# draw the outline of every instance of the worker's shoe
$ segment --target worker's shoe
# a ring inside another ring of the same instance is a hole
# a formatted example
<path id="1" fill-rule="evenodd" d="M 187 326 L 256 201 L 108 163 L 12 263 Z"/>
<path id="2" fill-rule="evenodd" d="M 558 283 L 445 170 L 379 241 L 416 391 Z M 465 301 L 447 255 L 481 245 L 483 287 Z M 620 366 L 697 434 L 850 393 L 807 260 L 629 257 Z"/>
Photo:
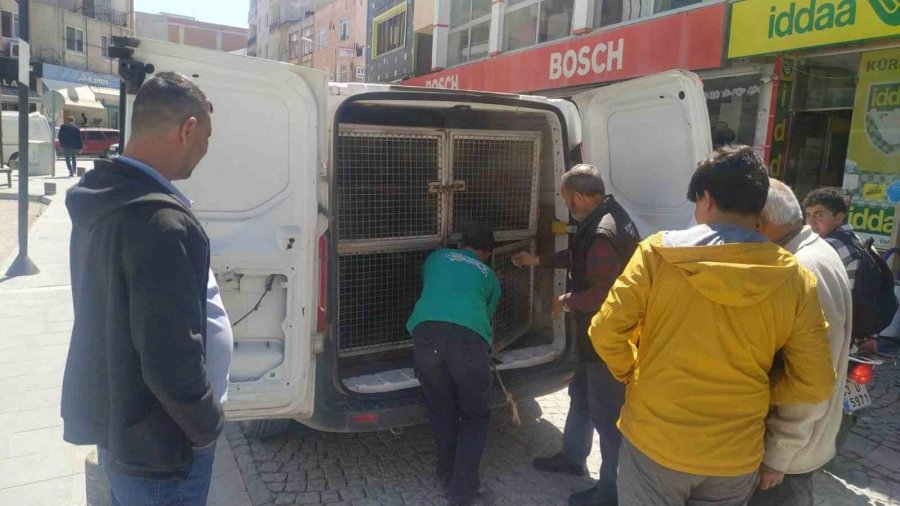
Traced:
<path id="1" fill-rule="evenodd" d="M 567 474 L 578 476 L 586 476 L 588 473 L 585 465 L 572 462 L 561 452 L 550 457 L 541 457 L 534 459 L 533 467 L 540 471 Z"/>
<path id="2" fill-rule="evenodd" d="M 568 498 L 568 506 L 617 506 L 618 503 L 615 488 L 602 486 L 598 484 L 590 489 L 575 493 Z"/>

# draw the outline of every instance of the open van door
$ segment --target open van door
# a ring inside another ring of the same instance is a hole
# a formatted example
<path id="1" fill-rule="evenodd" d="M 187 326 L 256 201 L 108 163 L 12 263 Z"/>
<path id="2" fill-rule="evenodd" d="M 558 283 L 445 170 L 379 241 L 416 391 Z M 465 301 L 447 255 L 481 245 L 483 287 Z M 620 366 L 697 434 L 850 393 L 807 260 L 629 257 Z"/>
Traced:
<path id="1" fill-rule="evenodd" d="M 693 204 L 686 199 L 688 184 L 697 164 L 711 151 L 711 135 L 705 97 L 700 79 L 693 73 L 677 70 L 636 79 L 581 93 L 573 97 L 580 111 L 583 139 L 582 154 L 585 162 L 597 166 L 602 172 L 608 190 L 629 213 L 643 238 L 661 230 L 687 229 L 693 222 Z"/>
<path id="2" fill-rule="evenodd" d="M 233 328 L 234 346 L 225 411 L 229 419 L 300 418 L 311 416 L 314 404 L 315 355 L 313 350 L 316 328 L 319 269 L 318 244 L 328 221 L 319 218 L 317 199 L 317 169 L 324 156 L 324 103 L 327 84 L 326 74 L 306 68 L 141 38 L 132 59 L 152 66 L 156 73 L 174 71 L 188 76 L 205 92 L 213 107 L 212 130 L 208 152 L 189 179 L 176 184 L 194 203 L 193 208 L 211 241 L 211 263 Z M 130 125 L 132 95 L 129 100 L 126 125 Z"/>

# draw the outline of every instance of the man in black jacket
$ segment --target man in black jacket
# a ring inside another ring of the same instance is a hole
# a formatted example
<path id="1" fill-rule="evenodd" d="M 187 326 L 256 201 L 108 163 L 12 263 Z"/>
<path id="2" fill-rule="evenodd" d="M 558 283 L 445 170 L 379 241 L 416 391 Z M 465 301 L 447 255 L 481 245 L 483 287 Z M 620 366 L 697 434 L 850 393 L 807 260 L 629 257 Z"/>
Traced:
<path id="1" fill-rule="evenodd" d="M 210 260 L 208 239 L 189 207 L 190 203 L 170 182 L 188 178 L 208 149 L 212 107 L 201 90 L 180 74 L 162 73 L 147 81 L 135 97 L 132 119 L 132 136 L 122 157 L 98 163 L 67 195 L 66 204 L 73 223 L 70 257 L 75 320 L 63 385 L 61 413 L 64 420 L 64 439 L 73 444 L 97 444 L 101 463 L 111 484 L 113 505 L 173 504 L 204 505 L 209 487 L 215 444 L 224 424 L 223 412 L 207 372 L 207 292 Z"/>
<path id="2" fill-rule="evenodd" d="M 80 129 L 74 124 L 74 117 L 68 116 L 65 124 L 60 127 L 58 135 L 60 146 L 63 152 L 70 178 L 75 175 L 77 166 L 77 153 L 83 149 L 83 141 Z"/>
<path id="3" fill-rule="evenodd" d="M 591 165 L 581 164 L 573 168 L 562 177 L 561 191 L 567 207 L 578 223 L 569 249 L 540 257 L 523 252 L 512 259 L 516 264 L 569 269 L 570 291 L 553 302 L 554 318 L 564 311 L 573 313 L 579 363 L 569 387 L 570 405 L 563 436 L 563 451 L 553 456 L 534 459 L 534 467 L 539 470 L 583 476 L 587 474 L 585 463 L 591 449 L 594 429 L 599 433 L 602 463 L 598 483 L 590 489 L 573 494 L 568 501 L 570 505 L 615 505 L 617 500 L 616 485 L 619 449 L 622 437 L 616 425 L 624 400 L 624 385 L 618 383 L 596 353 L 588 335 L 591 320 L 606 299 L 609 290 L 632 256 L 639 242 L 638 230 L 627 213 L 611 195 L 607 195 L 600 171 Z"/>

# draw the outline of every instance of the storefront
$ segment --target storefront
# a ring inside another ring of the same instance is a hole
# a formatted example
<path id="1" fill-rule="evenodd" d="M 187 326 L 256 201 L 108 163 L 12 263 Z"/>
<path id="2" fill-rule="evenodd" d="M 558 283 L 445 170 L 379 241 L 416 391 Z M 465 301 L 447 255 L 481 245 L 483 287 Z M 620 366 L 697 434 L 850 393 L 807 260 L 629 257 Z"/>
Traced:
<path id="1" fill-rule="evenodd" d="M 801 200 L 812 189 L 827 186 L 843 188 L 851 201 L 850 224 L 865 236 L 872 236 L 880 246 L 888 246 L 894 222 L 894 204 L 900 202 L 900 22 L 878 3 L 829 0 L 802 2 L 787 0 L 745 0 L 733 6 L 728 58 L 775 63 L 776 80 L 771 99 L 771 110 L 766 136 L 767 158 L 772 173 L 790 185 Z"/>
<path id="2" fill-rule="evenodd" d="M 4 111 L 18 111 L 19 107 L 18 84 L 18 59 L 0 56 L 0 107 Z M 42 64 L 39 62 L 32 62 L 29 89 L 29 112 L 36 111 L 40 102 L 40 98 L 36 92 L 37 86 L 37 79 L 41 77 Z"/>
<path id="3" fill-rule="evenodd" d="M 43 66 L 43 75 L 41 88 L 43 92 L 43 111 L 53 125 L 60 125 L 70 116 L 74 118 L 76 123 L 83 127 L 99 127 L 118 128 L 119 79 L 117 76 L 67 68 L 49 64 Z"/>

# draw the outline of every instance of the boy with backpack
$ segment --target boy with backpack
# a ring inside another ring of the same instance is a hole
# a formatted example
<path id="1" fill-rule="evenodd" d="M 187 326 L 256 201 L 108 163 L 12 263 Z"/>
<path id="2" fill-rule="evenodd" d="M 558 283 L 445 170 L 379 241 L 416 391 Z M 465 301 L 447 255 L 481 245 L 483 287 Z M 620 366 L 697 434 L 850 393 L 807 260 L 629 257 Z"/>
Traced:
<path id="1" fill-rule="evenodd" d="M 853 298 L 853 339 L 857 346 L 867 351 L 874 351 L 877 345 L 876 336 L 890 324 L 898 308 L 898 302 L 894 294 L 893 275 L 887 264 L 873 248 L 874 240 L 870 239 L 863 243 L 846 222 L 848 214 L 848 207 L 841 190 L 834 188 L 819 188 L 809 193 L 803 201 L 803 209 L 807 224 L 818 234 L 829 242 L 838 253 L 847 271 Z"/>

